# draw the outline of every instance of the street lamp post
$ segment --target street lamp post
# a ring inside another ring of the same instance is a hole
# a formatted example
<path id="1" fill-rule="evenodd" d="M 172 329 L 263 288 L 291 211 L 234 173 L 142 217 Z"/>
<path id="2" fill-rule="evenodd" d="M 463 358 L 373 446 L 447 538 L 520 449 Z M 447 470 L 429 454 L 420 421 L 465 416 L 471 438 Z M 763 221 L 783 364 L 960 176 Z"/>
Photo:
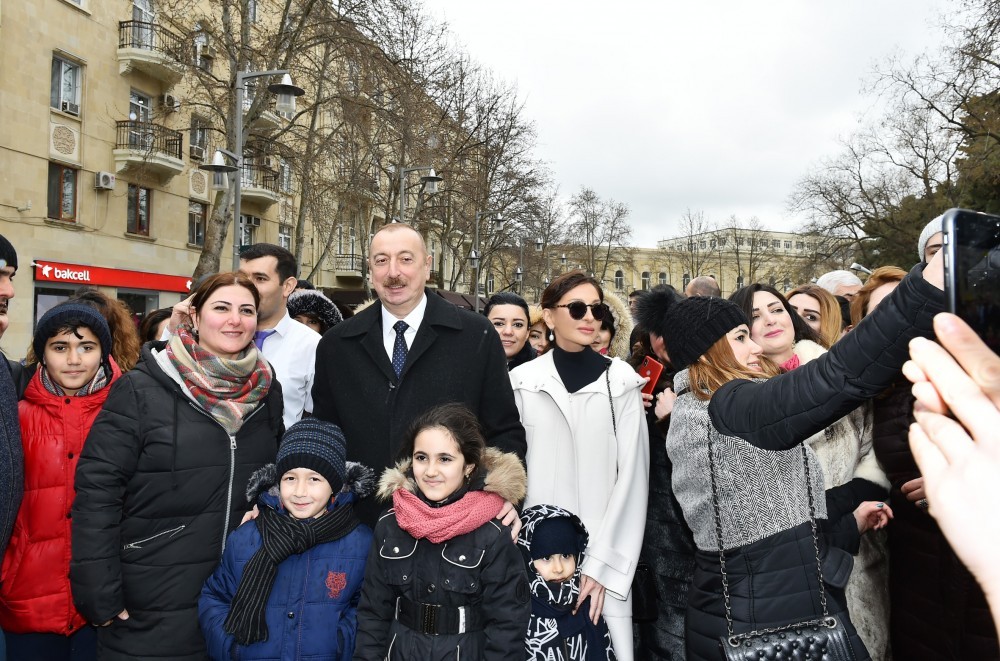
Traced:
<path id="1" fill-rule="evenodd" d="M 407 168 L 400 167 L 399 172 L 399 217 L 398 221 L 401 223 L 405 222 L 405 210 L 406 206 L 405 185 L 407 173 L 419 171 L 429 170 L 429 174 L 425 175 L 420 178 L 422 191 L 426 187 L 428 194 L 432 195 L 437 192 L 437 183 L 443 180 L 440 176 L 436 175 L 434 168 L 430 166 L 418 166 Z"/>
<path id="2" fill-rule="evenodd" d="M 479 234 L 480 222 L 481 218 L 486 217 L 492 217 L 494 222 L 499 223 L 503 222 L 502 212 L 496 211 L 485 211 L 483 212 L 476 212 L 475 216 L 474 239 L 473 248 L 469 256 L 469 260 L 475 272 L 474 292 L 475 300 L 475 311 L 478 315 L 480 308 L 479 283 L 481 262 Z"/>
<path id="3" fill-rule="evenodd" d="M 244 168 L 244 149 L 243 118 L 246 81 L 257 78 L 282 75 L 281 82 L 269 85 L 268 90 L 277 96 L 276 111 L 287 113 L 295 113 L 295 97 L 305 94 L 303 89 L 293 85 L 289 70 L 276 70 L 237 72 L 235 85 L 236 99 L 236 110 L 234 118 L 234 131 L 236 135 L 236 153 L 221 149 L 217 151 L 211 164 L 199 166 L 200 169 L 212 172 L 236 172 L 233 208 L 234 224 L 233 251 L 233 270 L 239 270 L 240 243 L 242 239 L 243 227 L 241 216 L 241 205 L 242 179 Z M 230 166 L 225 163 L 225 156 L 234 161 L 234 166 Z"/>

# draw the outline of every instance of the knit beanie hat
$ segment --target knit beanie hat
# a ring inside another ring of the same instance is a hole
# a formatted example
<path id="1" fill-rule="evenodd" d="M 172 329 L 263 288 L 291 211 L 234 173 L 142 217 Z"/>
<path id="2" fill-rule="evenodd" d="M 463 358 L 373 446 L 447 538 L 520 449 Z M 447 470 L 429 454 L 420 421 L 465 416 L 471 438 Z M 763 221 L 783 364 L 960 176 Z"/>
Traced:
<path id="1" fill-rule="evenodd" d="M 331 300 L 318 290 L 298 290 L 289 295 L 287 302 L 288 313 L 293 318 L 299 315 L 310 315 L 316 318 L 328 330 L 343 321 L 342 313 Z"/>
<path id="2" fill-rule="evenodd" d="M 583 536 L 570 517 L 562 516 L 541 520 L 536 524 L 531 538 L 530 553 L 531 561 L 557 554 L 570 554 L 576 556 L 583 551 Z"/>
<path id="3" fill-rule="evenodd" d="M 109 359 L 112 349 L 113 339 L 107 321 L 95 307 L 84 303 L 66 302 L 55 306 L 45 313 L 39 321 L 36 327 L 32 342 L 33 351 L 39 361 L 43 361 L 46 343 L 52 337 L 61 329 L 73 322 L 80 322 L 91 330 L 97 337 L 101 346 L 101 364 L 110 367 Z"/>
<path id="4" fill-rule="evenodd" d="M 307 468 L 320 474 L 328 481 L 335 494 L 340 492 L 344 484 L 346 447 L 344 434 L 339 427 L 332 423 L 314 418 L 306 418 L 292 425 L 285 433 L 277 453 L 276 466 L 278 480 L 287 471 L 297 468 Z"/>
<path id="5" fill-rule="evenodd" d="M 16 270 L 18 266 L 17 255 L 13 245 L 4 236 L 0 235 L 0 260 L 4 264 L 0 264 L 0 268 L 7 266 L 11 266 Z"/>
<path id="6" fill-rule="evenodd" d="M 730 331 L 741 324 L 751 325 L 740 308 L 728 300 L 714 297 L 694 296 L 676 302 L 667 309 L 663 325 L 664 331 L 663 339 L 672 366 L 679 370 L 687 367 L 698 360 L 709 348 Z"/>
<path id="7" fill-rule="evenodd" d="M 925 227 L 920 234 L 918 241 L 918 255 L 920 263 L 924 261 L 924 252 L 929 239 L 935 234 L 943 231 L 943 214 L 931 220 Z"/>

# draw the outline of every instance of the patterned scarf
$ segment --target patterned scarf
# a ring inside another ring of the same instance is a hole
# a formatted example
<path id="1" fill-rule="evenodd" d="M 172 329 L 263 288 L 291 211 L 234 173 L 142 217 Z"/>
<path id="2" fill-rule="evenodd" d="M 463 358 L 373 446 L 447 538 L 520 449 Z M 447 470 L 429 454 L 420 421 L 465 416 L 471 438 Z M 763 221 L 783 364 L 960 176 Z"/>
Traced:
<path id="1" fill-rule="evenodd" d="M 100 390 L 107 385 L 108 381 L 107 372 L 102 364 L 98 369 L 92 380 L 78 391 L 75 396 L 80 397 L 87 396 Z M 39 373 L 42 386 L 49 393 L 59 397 L 65 396 L 64 390 L 53 380 L 44 366 L 42 366 Z"/>
<path id="2" fill-rule="evenodd" d="M 432 507 L 406 489 L 400 488 L 393 493 L 393 504 L 397 522 L 400 528 L 416 539 L 427 539 L 432 543 L 436 544 L 473 531 L 492 519 L 501 511 L 505 500 L 496 493 L 481 491 L 471 491 L 455 502 L 439 507 Z"/>
<path id="3" fill-rule="evenodd" d="M 269 366 L 252 343 L 234 360 L 216 356 L 203 348 L 195 340 L 189 326 L 181 324 L 168 340 L 166 354 L 180 375 L 185 386 L 197 403 L 225 428 L 230 435 L 235 435 L 242 426 L 244 416 L 250 413 L 266 396 L 270 389 L 273 375 Z"/>
<path id="4" fill-rule="evenodd" d="M 335 541 L 347 535 L 360 524 L 354 512 L 353 504 L 347 503 L 328 511 L 317 519 L 299 520 L 287 514 L 282 514 L 266 506 L 260 506 L 260 513 L 255 522 L 262 539 L 261 546 L 246 564 L 223 629 L 233 635 L 239 644 L 248 645 L 268 639 L 268 628 L 266 622 L 266 607 L 280 563 L 293 554 L 301 554 L 319 544 Z"/>

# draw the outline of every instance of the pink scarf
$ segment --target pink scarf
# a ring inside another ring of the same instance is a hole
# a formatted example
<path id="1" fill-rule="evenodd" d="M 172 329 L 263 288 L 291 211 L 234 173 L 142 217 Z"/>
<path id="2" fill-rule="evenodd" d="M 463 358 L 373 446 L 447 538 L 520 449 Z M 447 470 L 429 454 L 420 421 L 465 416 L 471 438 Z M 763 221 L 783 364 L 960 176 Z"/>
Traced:
<path id="1" fill-rule="evenodd" d="M 780 365 L 785 371 L 790 371 L 800 366 L 799 356 L 793 353 L 793 356 L 789 359 Z"/>
<path id="2" fill-rule="evenodd" d="M 393 502 L 396 519 L 400 528 L 416 539 L 426 539 L 436 544 L 473 531 L 492 519 L 501 511 L 505 500 L 495 493 L 480 491 L 471 491 L 455 502 L 438 508 L 430 506 L 408 490 L 401 488 L 393 492 Z"/>

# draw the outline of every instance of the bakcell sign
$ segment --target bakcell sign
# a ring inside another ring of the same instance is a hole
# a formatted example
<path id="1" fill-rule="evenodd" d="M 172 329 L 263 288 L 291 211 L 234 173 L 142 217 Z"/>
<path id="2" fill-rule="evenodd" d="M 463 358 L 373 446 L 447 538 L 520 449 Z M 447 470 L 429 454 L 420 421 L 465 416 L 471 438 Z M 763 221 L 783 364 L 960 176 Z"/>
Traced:
<path id="1" fill-rule="evenodd" d="M 188 293 L 192 280 L 188 277 L 144 272 L 87 265 L 81 265 L 35 259 L 34 280 L 40 282 L 55 282 L 82 285 L 109 286 L 149 290 Z"/>

